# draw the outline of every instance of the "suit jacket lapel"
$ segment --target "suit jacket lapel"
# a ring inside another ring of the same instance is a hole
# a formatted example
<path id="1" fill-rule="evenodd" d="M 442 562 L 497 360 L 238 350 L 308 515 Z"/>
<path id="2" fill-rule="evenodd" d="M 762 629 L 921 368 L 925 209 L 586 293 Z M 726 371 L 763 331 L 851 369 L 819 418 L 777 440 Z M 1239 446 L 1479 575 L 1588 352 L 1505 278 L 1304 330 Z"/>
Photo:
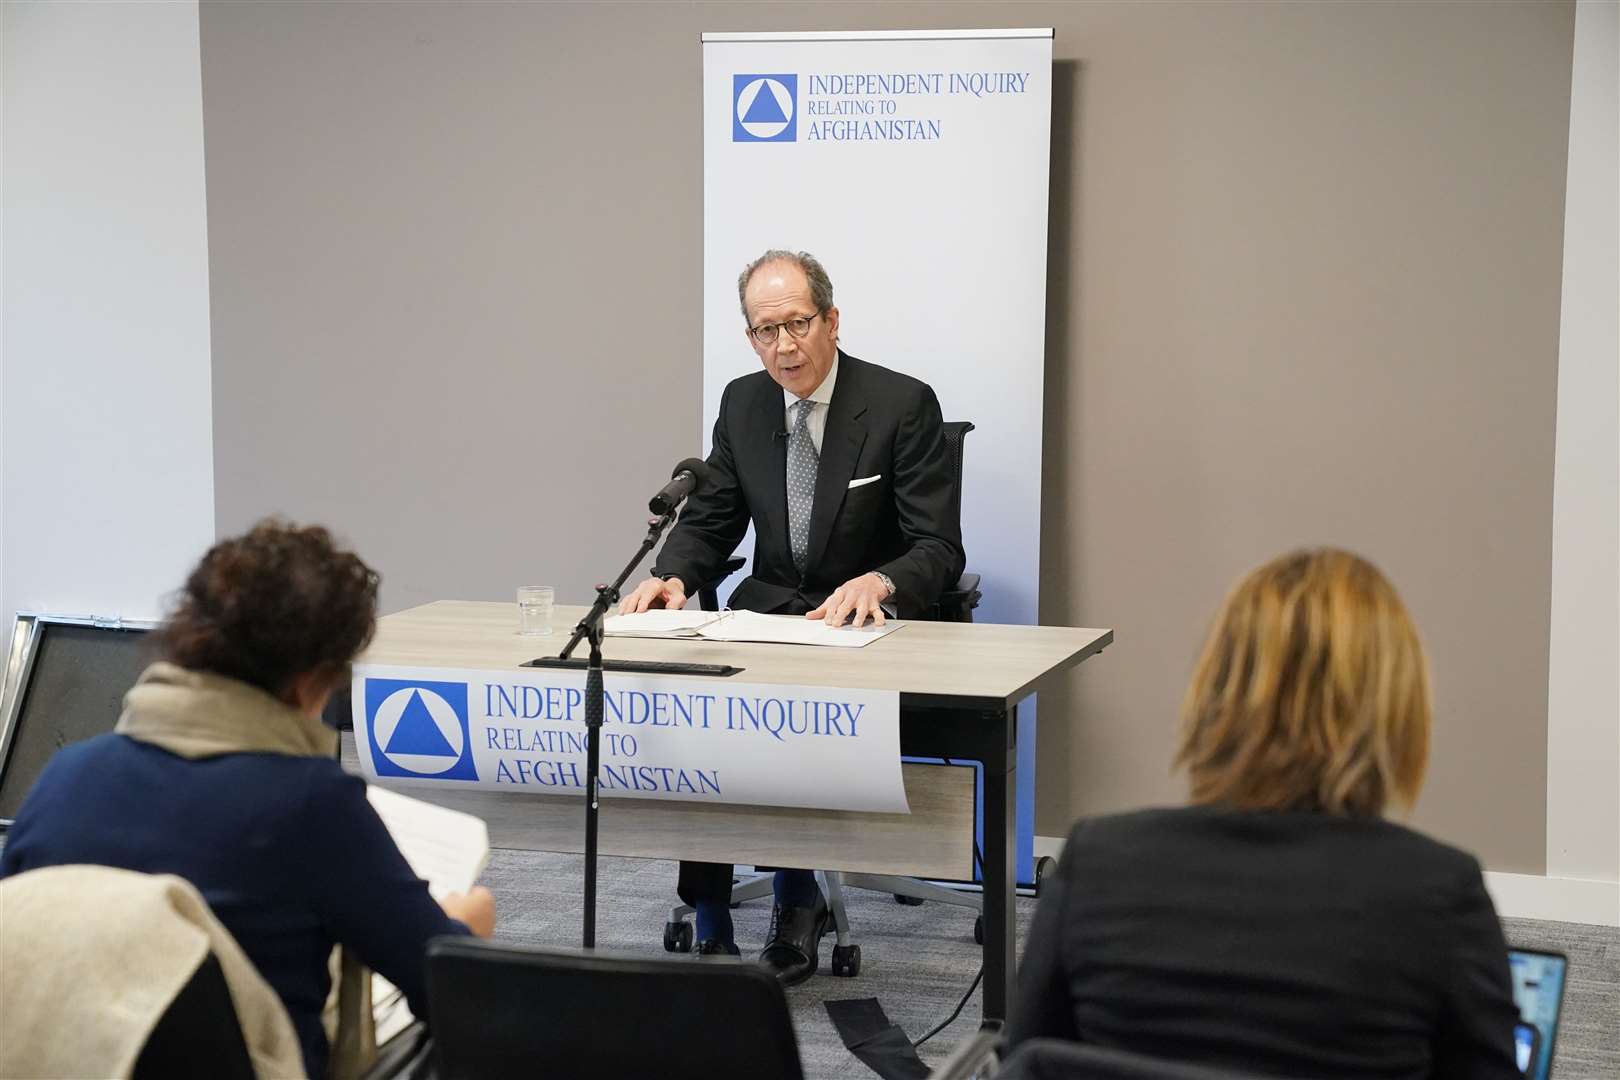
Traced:
<path id="1" fill-rule="evenodd" d="M 759 471 L 753 480 L 764 494 L 762 505 L 756 508 L 762 517 L 763 528 L 756 528 L 756 545 L 766 542 L 763 533 L 775 538 L 776 558 L 788 567 L 793 567 L 787 521 L 786 484 L 787 439 L 783 437 L 785 411 L 780 387 L 768 377 L 762 381 L 762 391 L 745 405 L 746 427 L 746 446 L 737 448 L 738 467 Z"/>
<path id="2" fill-rule="evenodd" d="M 818 466 L 816 487 L 809 534 L 806 564 L 807 569 L 816 567 L 826 547 L 835 521 L 858 463 L 867 432 L 862 418 L 868 407 L 859 389 L 858 363 L 840 353 L 840 369 L 829 410 Z M 781 470 L 785 521 L 785 456 Z"/>

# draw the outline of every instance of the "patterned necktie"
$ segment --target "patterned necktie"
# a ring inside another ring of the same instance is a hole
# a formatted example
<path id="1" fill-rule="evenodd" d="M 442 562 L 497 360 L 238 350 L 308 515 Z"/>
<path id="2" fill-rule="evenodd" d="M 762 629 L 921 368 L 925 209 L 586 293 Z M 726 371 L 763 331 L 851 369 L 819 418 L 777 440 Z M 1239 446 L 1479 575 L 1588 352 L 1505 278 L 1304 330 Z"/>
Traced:
<path id="1" fill-rule="evenodd" d="M 802 575 L 805 570 L 811 518 L 819 459 L 808 425 L 808 420 L 814 404 L 802 399 L 794 404 L 797 414 L 788 440 L 787 463 L 787 500 L 791 552 L 795 566 Z"/>

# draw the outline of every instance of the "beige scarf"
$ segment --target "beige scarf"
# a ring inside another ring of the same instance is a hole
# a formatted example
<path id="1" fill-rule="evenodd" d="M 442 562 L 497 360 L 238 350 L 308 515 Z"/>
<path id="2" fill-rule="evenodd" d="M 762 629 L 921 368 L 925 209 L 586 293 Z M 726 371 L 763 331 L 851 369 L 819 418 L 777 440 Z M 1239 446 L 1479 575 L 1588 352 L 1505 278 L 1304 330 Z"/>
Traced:
<path id="1" fill-rule="evenodd" d="M 334 758 L 339 744 L 336 732 L 264 691 L 236 680 L 160 662 L 150 665 L 124 699 L 124 709 L 115 731 L 191 760 L 233 753 L 264 753 Z M 331 1048 L 327 1073 L 332 1080 L 349 1080 L 360 1075 L 376 1058 L 370 974 L 349 951 L 340 947 L 333 953 L 334 989 L 323 1018 Z"/>

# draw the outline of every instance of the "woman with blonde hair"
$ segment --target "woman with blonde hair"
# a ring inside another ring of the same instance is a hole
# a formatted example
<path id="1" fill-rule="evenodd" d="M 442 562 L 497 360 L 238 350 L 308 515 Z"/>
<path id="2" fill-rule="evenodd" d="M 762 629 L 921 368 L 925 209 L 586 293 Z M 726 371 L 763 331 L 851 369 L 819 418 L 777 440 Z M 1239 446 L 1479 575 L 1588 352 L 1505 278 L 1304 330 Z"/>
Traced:
<path id="1" fill-rule="evenodd" d="M 1343 550 L 1319 549 L 1287 553 L 1246 575 L 1228 596 L 1210 631 L 1186 694 L 1176 765 L 1188 772 L 1192 805 L 1081 821 L 1069 835 L 1058 873 L 1047 880 L 1025 951 L 1010 1041 L 1056 1037 L 1265 1076 L 1514 1078 L 1514 1021 L 1505 942 L 1475 858 L 1384 817 L 1413 807 L 1428 758 L 1431 706 L 1426 660 L 1415 628 L 1395 589 L 1372 564 Z"/>

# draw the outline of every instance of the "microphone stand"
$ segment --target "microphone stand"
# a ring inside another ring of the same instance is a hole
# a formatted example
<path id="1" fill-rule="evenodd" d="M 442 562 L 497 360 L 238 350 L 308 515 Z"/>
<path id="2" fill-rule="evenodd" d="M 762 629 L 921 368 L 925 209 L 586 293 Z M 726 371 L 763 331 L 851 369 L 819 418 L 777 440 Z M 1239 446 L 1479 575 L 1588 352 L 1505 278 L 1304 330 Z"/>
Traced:
<path id="1" fill-rule="evenodd" d="M 566 660 L 582 640 L 590 640 L 584 699 L 587 736 L 583 919 L 583 948 L 593 949 L 595 942 L 596 886 L 599 805 L 598 786 L 601 729 L 604 713 L 603 659 L 602 654 L 603 629 L 602 620 L 613 605 L 619 601 L 621 586 L 652 550 L 676 516 L 674 507 L 662 515 L 649 518 L 647 534 L 639 550 L 612 583 L 598 586 L 595 603 L 577 625 L 571 638 L 558 656 Z"/>

